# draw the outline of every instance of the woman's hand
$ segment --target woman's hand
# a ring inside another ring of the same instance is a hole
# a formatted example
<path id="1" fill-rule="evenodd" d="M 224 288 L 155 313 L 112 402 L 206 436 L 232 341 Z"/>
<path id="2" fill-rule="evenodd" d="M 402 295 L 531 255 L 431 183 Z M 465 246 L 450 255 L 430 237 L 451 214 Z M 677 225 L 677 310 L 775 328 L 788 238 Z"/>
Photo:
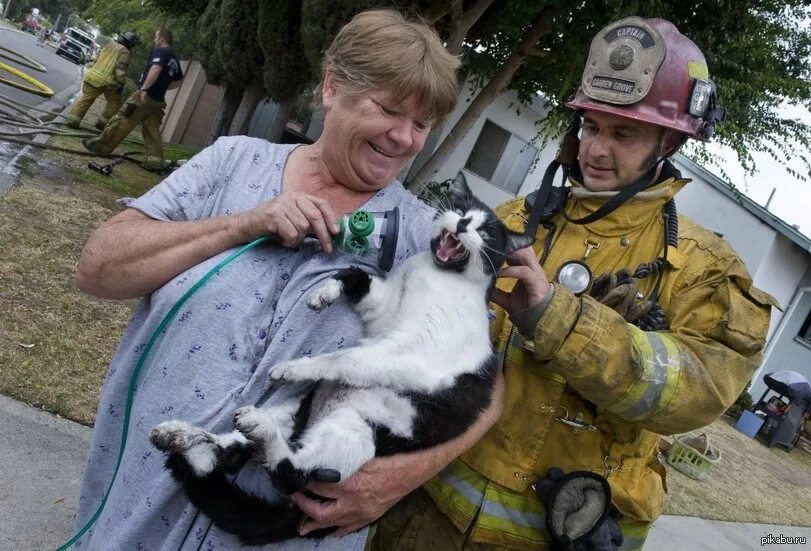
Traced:
<path id="1" fill-rule="evenodd" d="M 536 305 L 544 299 L 549 290 L 550 286 L 548 279 L 531 246 L 511 253 L 506 259 L 509 266 L 501 270 L 498 275 L 499 278 L 514 278 L 518 280 L 512 292 L 508 293 L 499 289 L 494 289 L 491 300 L 503 308 L 511 315 Z"/>
<path id="2" fill-rule="evenodd" d="M 302 192 L 286 191 L 277 197 L 261 204 L 252 210 L 239 215 L 239 222 L 247 242 L 268 233 L 278 235 L 283 246 L 294 247 L 301 243 L 308 233 L 315 234 L 323 250 L 328 253 L 332 251 L 332 235 L 338 233 L 337 217 L 329 203 L 325 200 Z"/>
<path id="3" fill-rule="evenodd" d="M 301 536 L 316 529 L 338 526 L 335 536 L 341 536 L 357 530 L 375 521 L 404 496 L 418 487 L 434 473 L 424 471 L 424 462 L 414 460 L 413 454 L 401 454 L 393 456 L 373 459 L 360 468 L 356 473 L 345 481 L 337 484 L 310 481 L 305 489 L 330 500 L 325 502 L 317 501 L 300 492 L 296 493 L 292 497 L 297 506 L 310 517 L 300 529 Z"/>

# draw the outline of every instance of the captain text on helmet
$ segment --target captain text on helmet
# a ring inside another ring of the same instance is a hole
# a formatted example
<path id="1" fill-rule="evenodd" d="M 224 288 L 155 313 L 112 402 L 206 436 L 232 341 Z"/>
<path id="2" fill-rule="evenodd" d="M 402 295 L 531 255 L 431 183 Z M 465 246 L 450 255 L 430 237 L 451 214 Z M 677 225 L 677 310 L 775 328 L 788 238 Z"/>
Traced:
<path id="1" fill-rule="evenodd" d="M 760 363 L 773 298 L 755 288 L 743 262 L 722 238 L 676 213 L 673 197 L 687 182 L 668 159 L 688 139 L 708 140 L 723 117 L 705 59 L 699 48 L 667 20 L 632 17 L 609 24 L 594 37 L 579 89 L 567 104 L 577 115 L 539 190 L 530 198 L 515 198 L 496 209 L 511 230 L 535 232 L 535 244 L 510 256 L 492 299 L 498 305 L 492 331 L 502 352 L 506 390 L 502 417 L 479 442 L 380 519 L 372 549 L 642 549 L 650 525 L 662 512 L 666 473 L 657 458 L 660 435 L 686 432 L 712 423 L 736 400 Z M 557 169 L 563 168 L 564 186 L 552 186 Z"/>

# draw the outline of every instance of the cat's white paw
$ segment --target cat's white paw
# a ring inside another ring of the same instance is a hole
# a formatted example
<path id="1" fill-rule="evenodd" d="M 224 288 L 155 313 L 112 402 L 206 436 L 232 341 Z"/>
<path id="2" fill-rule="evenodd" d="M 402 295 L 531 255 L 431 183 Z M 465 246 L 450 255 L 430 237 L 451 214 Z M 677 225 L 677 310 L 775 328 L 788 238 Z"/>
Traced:
<path id="1" fill-rule="evenodd" d="M 314 310 L 321 310 L 332 304 L 338 299 L 342 292 L 342 284 L 341 280 L 331 279 L 308 296 L 307 306 Z"/>
<path id="2" fill-rule="evenodd" d="M 149 436 L 152 444 L 162 451 L 182 453 L 201 443 L 211 443 L 213 440 L 211 434 L 204 430 L 194 426 L 186 422 L 177 420 L 170 420 L 162 423 L 151 429 Z"/>
<path id="3" fill-rule="evenodd" d="M 234 415 L 234 427 L 247 438 L 252 441 L 267 441 L 275 435 L 275 428 L 272 416 L 260 409 L 253 406 L 247 406 L 237 409 Z"/>
<path id="4" fill-rule="evenodd" d="M 307 368 L 306 370 L 307 363 L 300 360 L 291 360 L 289 361 L 283 362 L 272 367 L 269 374 L 269 378 L 274 381 L 289 381 L 287 382 L 309 380 L 306 376 Z"/>

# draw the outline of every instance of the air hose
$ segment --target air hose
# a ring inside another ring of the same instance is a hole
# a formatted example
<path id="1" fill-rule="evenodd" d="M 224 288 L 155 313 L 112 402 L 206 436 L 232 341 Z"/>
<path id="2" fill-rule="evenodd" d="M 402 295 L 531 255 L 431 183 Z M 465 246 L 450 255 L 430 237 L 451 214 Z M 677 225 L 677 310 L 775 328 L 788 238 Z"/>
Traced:
<path id="1" fill-rule="evenodd" d="M 102 512 L 117 476 L 127 441 L 131 411 L 133 403 L 138 376 L 145 363 L 149 353 L 160 336 L 176 316 L 183 304 L 223 268 L 244 253 L 267 241 L 272 236 L 263 236 L 245 245 L 230 255 L 210 270 L 195 283 L 174 305 L 164 317 L 153 333 L 137 361 L 132 373 L 128 390 L 123 421 L 121 441 L 119 452 L 111 481 L 97 509 L 87 523 L 67 542 L 58 548 L 57 551 L 65 551 L 74 544 L 95 524 Z"/>

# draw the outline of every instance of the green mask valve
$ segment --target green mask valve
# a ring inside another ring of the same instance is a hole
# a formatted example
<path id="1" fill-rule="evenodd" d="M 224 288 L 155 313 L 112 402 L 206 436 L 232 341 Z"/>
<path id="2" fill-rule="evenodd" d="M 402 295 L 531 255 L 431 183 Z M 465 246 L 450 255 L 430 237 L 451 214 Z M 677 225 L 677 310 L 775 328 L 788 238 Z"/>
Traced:
<path id="1" fill-rule="evenodd" d="M 359 210 L 343 217 L 339 221 L 339 232 L 333 239 L 334 250 L 349 255 L 368 258 L 376 262 L 383 271 L 390 271 L 393 265 L 399 231 L 399 209 L 396 207 L 388 211 L 382 212 L 374 212 L 363 210 Z"/>

